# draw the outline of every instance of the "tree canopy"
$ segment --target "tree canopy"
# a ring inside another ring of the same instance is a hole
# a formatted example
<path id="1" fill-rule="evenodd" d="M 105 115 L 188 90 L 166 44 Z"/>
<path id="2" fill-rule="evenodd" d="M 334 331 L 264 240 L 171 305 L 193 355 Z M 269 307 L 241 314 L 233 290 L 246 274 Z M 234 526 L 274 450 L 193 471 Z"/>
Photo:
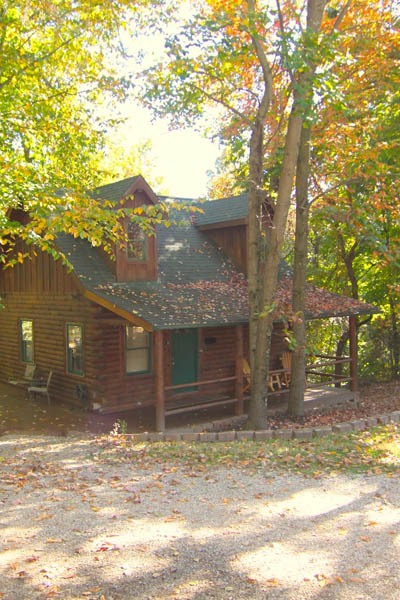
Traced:
<path id="1" fill-rule="evenodd" d="M 125 52 L 119 35 L 129 24 L 134 13 L 147 7 L 145 0 L 133 4 L 127 0 L 77 0 L 61 0 L 55 3 L 48 0 L 10 0 L 1 4 L 0 16 L 0 241 L 11 253 L 13 241 L 17 236 L 46 250 L 51 250 L 54 233 L 60 230 L 88 238 L 94 243 L 117 238 L 119 232 L 117 214 L 88 194 L 99 181 L 100 169 L 94 158 L 104 143 L 104 133 L 115 123 L 113 102 L 123 100 L 131 90 L 130 81 L 117 73 L 116 60 L 123 61 Z M 12 219 L 12 208 L 19 208 L 29 214 L 30 220 L 23 224 Z M 4 251 L 0 256 L 4 262 L 13 263 Z M 98 109 L 101 103 L 104 107 L 102 118 Z"/>

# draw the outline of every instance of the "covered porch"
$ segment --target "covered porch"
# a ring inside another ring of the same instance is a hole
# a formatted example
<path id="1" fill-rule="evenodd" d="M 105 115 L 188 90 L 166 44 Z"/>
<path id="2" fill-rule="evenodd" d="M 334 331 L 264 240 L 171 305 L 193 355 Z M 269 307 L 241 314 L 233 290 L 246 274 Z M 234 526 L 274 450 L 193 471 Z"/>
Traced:
<path id="1" fill-rule="evenodd" d="M 173 385 L 166 381 L 165 348 L 164 330 L 156 330 L 154 334 L 155 403 L 156 431 L 165 431 L 167 417 L 218 407 L 231 406 L 235 415 L 242 415 L 245 411 L 245 402 L 249 395 L 249 389 L 243 367 L 245 360 L 245 327 L 237 324 L 234 328 L 235 336 L 235 359 L 234 372 L 232 376 L 208 379 L 204 377 Z M 306 380 L 305 411 L 340 404 L 357 402 L 357 361 L 356 316 L 349 316 L 350 348 L 349 356 L 316 355 L 306 368 Z M 283 367 L 279 369 L 272 369 L 269 374 L 268 399 L 270 409 L 285 411 L 290 389 L 290 369 Z M 214 390 L 221 385 L 230 389 L 230 393 L 219 393 Z"/>

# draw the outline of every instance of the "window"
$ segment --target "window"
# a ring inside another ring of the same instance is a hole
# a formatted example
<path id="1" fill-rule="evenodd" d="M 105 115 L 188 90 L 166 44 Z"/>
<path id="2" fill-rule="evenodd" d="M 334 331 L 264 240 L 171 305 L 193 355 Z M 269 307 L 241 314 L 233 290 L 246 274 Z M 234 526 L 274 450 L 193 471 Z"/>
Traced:
<path id="1" fill-rule="evenodd" d="M 126 371 L 128 374 L 139 373 L 145 373 L 151 371 L 151 334 L 140 327 L 130 326 L 126 326 L 125 341 L 126 339 Z"/>
<path id="2" fill-rule="evenodd" d="M 67 324 L 67 370 L 69 373 L 83 375 L 83 341 L 82 326 L 77 324 Z"/>
<path id="3" fill-rule="evenodd" d="M 20 321 L 20 328 L 21 350 L 21 361 L 29 363 L 33 363 L 33 324 L 32 320 L 26 320 L 24 319 Z"/>
<path id="4" fill-rule="evenodd" d="M 129 221 L 128 220 L 127 229 L 127 256 L 128 260 L 146 261 L 146 242 L 147 238 L 145 233 L 143 229 L 138 225 Z"/>

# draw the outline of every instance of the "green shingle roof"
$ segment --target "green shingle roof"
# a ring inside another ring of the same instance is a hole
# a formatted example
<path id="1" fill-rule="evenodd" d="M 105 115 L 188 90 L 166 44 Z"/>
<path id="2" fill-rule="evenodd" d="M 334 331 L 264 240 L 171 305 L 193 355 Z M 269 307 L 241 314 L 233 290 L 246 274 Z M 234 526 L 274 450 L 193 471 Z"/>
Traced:
<path id="1" fill-rule="evenodd" d="M 219 325 L 248 322 L 247 287 L 245 278 L 213 243 L 200 231 L 192 225 L 183 226 L 173 225 L 168 228 L 160 226 L 157 231 L 158 261 L 158 281 L 117 283 L 111 270 L 99 253 L 84 240 L 66 235 L 59 236 L 57 243 L 72 264 L 76 273 L 84 287 L 106 300 L 150 323 L 155 328 L 171 328 Z"/>
<path id="2" fill-rule="evenodd" d="M 101 186 L 97 188 L 93 191 L 93 195 L 95 198 L 99 198 L 103 200 L 108 200 L 117 203 L 123 196 L 137 179 L 140 176 L 134 176 L 126 179 Z"/>
<path id="3" fill-rule="evenodd" d="M 175 226 L 168 228 L 160 227 L 157 232 L 158 256 L 158 280 L 143 282 L 116 282 L 114 275 L 100 254 L 85 241 L 68 235 L 61 235 L 58 239 L 58 245 L 72 263 L 75 272 L 85 288 L 110 303 L 148 322 L 155 329 L 168 329 L 240 324 L 248 322 L 247 283 L 245 277 L 207 238 L 205 234 L 192 225 L 183 227 Z M 307 292 L 307 318 L 316 318 L 377 312 L 373 306 L 308 285 Z M 289 268 L 282 262 L 277 297 L 279 308 L 290 312 L 292 281 Z"/>
<path id="4" fill-rule="evenodd" d="M 124 310 L 147 322 L 155 329 L 168 329 L 240 324 L 248 322 L 248 295 L 246 278 L 225 255 L 197 226 L 219 223 L 247 218 L 248 209 L 247 194 L 239 196 L 195 204 L 203 209 L 204 213 L 195 213 L 195 218 L 188 221 L 187 212 L 182 217 L 187 220 L 185 225 L 172 225 L 168 228 L 161 225 L 157 227 L 158 281 L 134 282 L 117 282 L 109 265 L 99 252 L 86 241 L 67 235 L 60 235 L 57 240 L 60 250 L 67 256 L 84 288 L 116 307 Z M 376 312 L 375 307 L 308 285 L 307 294 L 307 317 L 312 318 Z M 280 309 L 290 310 L 292 281 L 290 267 L 283 261 L 280 266 L 277 299 Z M 94 195 L 117 203 L 138 178 L 134 177 L 97 188 Z M 166 200 L 166 196 L 159 196 L 160 200 Z"/>
<path id="5" fill-rule="evenodd" d="M 205 212 L 201 213 L 196 213 L 196 225 L 203 226 L 226 222 L 246 219 L 248 215 L 248 197 L 246 193 L 239 196 L 229 197 L 197 204 Z"/>

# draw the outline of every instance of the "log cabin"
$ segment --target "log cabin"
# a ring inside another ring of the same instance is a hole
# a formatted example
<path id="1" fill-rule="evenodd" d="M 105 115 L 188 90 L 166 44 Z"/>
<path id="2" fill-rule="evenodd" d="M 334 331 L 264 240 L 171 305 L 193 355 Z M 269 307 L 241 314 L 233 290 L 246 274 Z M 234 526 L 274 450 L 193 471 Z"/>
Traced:
<path id="1" fill-rule="evenodd" d="M 29 247 L 30 259 L 0 272 L 0 293 L 4 306 L 0 313 L 0 379 L 5 380 L 22 375 L 27 364 L 34 364 L 44 372 L 53 371 L 50 393 L 53 401 L 74 403 L 105 413 L 119 412 L 145 406 L 154 406 L 156 430 L 164 430 L 166 416 L 201 406 L 231 403 L 239 415 L 244 408 L 242 359 L 248 355 L 247 247 L 247 195 L 201 203 L 201 211 L 187 218 L 184 225 L 157 226 L 154 235 L 147 235 L 136 225 L 126 222 L 127 240 L 126 248 L 116 249 L 113 262 L 101 249 L 91 246 L 87 241 L 64 234 L 57 236 L 57 246 L 72 265 L 72 271 L 47 253 L 34 254 Z M 370 305 L 311 286 L 307 290 L 307 318 L 349 316 L 351 326 L 351 385 L 356 389 L 356 349 L 354 320 L 357 315 L 376 312 Z M 100 187 L 95 192 L 97 198 L 117 202 L 123 200 L 128 208 L 158 203 L 159 199 L 142 177 L 138 176 Z M 274 327 L 269 369 L 282 370 L 281 355 L 287 350 L 282 321 L 277 320 Z M 290 306 L 291 270 L 283 262 L 280 267 L 277 300 L 281 310 Z"/>

